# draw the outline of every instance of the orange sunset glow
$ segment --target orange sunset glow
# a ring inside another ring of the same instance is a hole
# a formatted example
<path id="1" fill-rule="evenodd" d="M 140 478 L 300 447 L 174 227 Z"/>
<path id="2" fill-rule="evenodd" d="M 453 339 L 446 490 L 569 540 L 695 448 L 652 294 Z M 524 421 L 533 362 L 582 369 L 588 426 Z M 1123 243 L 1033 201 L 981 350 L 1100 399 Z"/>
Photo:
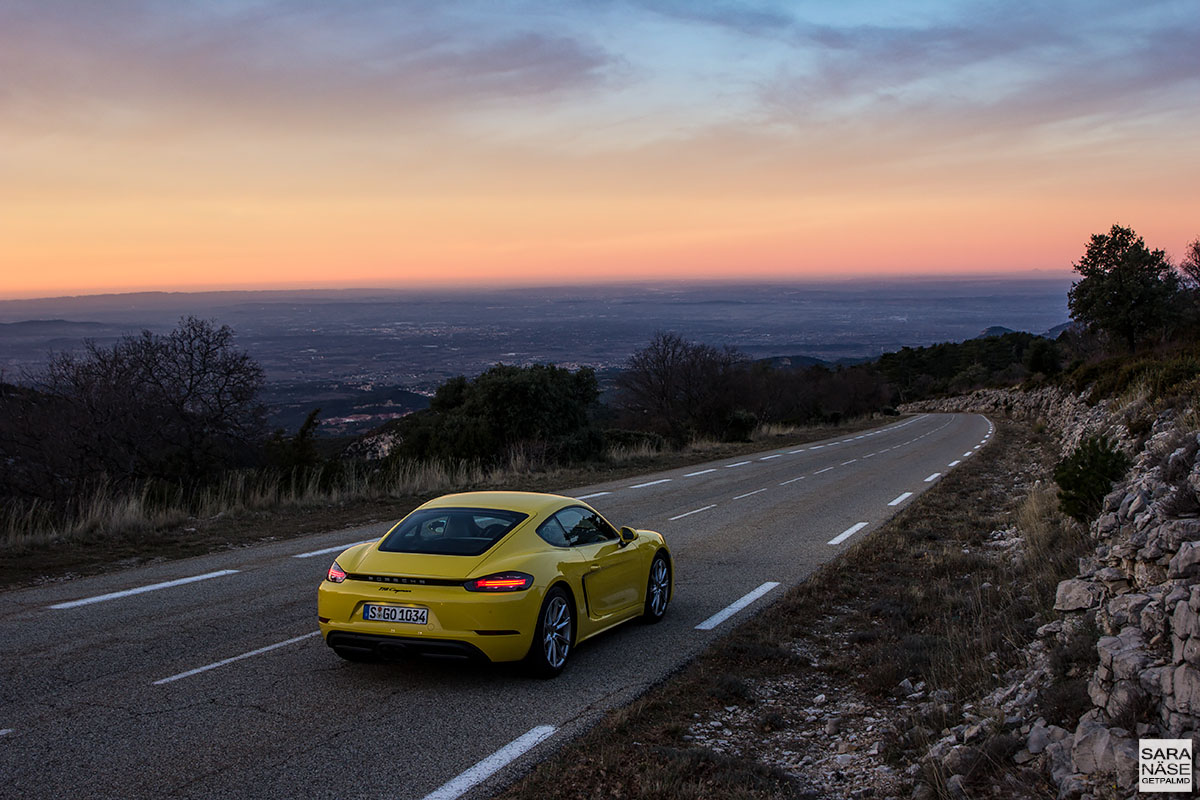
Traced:
<path id="1" fill-rule="evenodd" d="M 783 279 L 1070 269 L 1088 235 L 1120 221 L 1174 256 L 1200 234 L 1195 188 L 1200 167 L 1200 65 L 1194 52 L 1200 21 L 1193 2 L 1028 4 L 852 3 L 814 10 L 787 3 L 540 3 L 324 4 L 233 1 L 214 3 L 15 2 L 0 9 L 0 299 L 116 291 L 335 286 L 461 286 L 657 279 Z"/>

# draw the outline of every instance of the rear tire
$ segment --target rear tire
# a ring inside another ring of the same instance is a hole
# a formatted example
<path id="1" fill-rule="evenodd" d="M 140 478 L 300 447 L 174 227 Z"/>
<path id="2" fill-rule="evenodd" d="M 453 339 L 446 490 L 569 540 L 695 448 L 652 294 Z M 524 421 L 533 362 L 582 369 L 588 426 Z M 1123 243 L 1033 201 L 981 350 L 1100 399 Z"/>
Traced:
<path id="1" fill-rule="evenodd" d="M 574 642 L 575 619 L 570 596 L 560 587 L 554 587 L 547 594 L 539 612 L 532 642 L 526 661 L 529 670 L 534 676 L 542 678 L 553 678 L 562 672 Z"/>
<path id="2" fill-rule="evenodd" d="M 650 625 L 660 622 L 665 615 L 670 600 L 671 588 L 671 576 L 670 567 L 667 557 L 662 553 L 658 553 L 653 560 L 649 572 L 645 605 L 642 620 Z"/>

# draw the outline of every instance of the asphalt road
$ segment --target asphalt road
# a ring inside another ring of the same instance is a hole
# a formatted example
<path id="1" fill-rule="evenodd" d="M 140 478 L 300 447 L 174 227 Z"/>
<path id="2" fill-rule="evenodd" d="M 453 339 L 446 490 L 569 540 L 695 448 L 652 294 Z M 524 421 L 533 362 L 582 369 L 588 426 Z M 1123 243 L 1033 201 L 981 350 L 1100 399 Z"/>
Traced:
<path id="1" fill-rule="evenodd" d="M 424 798 L 483 797 L 517 765 L 541 757 L 607 709 L 627 700 L 886 520 L 987 441 L 993 424 L 979 415 L 922 415 L 860 434 L 563 492 L 587 500 L 616 524 L 659 530 L 667 536 L 676 558 L 676 596 L 660 626 L 626 625 L 579 647 L 563 675 L 552 681 L 532 680 L 513 668 L 422 659 L 384 666 L 343 663 L 316 635 L 315 590 L 338 548 L 383 534 L 386 524 L 329 533 L 3 594 L 0 626 L 0 798 Z M 744 609 L 730 613 L 730 606 L 744 597 Z"/>

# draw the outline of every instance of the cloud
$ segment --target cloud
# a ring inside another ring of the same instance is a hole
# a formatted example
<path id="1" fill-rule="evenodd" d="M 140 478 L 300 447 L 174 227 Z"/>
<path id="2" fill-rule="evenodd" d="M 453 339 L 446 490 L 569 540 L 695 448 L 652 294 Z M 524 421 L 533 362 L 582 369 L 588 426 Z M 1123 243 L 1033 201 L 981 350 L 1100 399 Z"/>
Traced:
<path id="1" fill-rule="evenodd" d="M 602 83 L 610 57 L 598 47 L 567 35 L 531 28 L 518 18 L 495 20 L 430 11 L 439 4 L 404 4 L 402 9 L 381 4 L 292 3 L 204 5 L 118 0 L 112 3 L 46 2 L 0 9 L 0 119 L 62 126 L 129 126 L 173 124 L 203 125 L 207 116 L 225 124 L 293 122 L 321 127 L 413 121 L 433 115 L 450 115 L 469 106 L 509 102 L 536 104 Z"/>
<path id="2" fill-rule="evenodd" d="M 1099 130 L 1108 125 L 1123 125 L 1146 113 L 1164 113 L 1180 122 L 1195 119 L 1193 97 L 1200 81 L 1200 56 L 1194 47 L 1200 24 L 1177 3 L 1149 4 L 1132 20 L 1123 7 L 1034 5 L 1000 8 L 921 25 L 798 25 L 789 29 L 797 48 L 808 55 L 797 66 L 783 68 L 761 88 L 762 103 L 770 123 L 813 136 L 823 126 L 833 129 L 853 128 L 883 140 L 923 136 L 952 145 L 955 137 L 1037 137 L 1050 128 L 1079 125 Z"/>

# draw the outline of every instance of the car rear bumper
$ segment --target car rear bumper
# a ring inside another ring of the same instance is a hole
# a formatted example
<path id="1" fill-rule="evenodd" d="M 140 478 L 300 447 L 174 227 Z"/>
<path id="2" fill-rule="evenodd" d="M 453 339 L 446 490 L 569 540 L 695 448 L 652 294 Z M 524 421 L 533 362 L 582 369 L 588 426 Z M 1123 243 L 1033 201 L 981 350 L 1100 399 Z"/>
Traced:
<path id="1" fill-rule="evenodd" d="M 417 655 L 489 661 L 487 655 L 472 644 L 459 641 L 360 633 L 344 631 L 333 631 L 326 636 L 326 643 L 335 649 L 384 658 L 400 658 Z"/>
<path id="2" fill-rule="evenodd" d="M 365 591 L 360 582 L 347 580 L 344 584 L 322 583 L 318 595 L 318 613 L 321 631 L 329 646 L 399 656 L 406 653 L 466 657 L 482 657 L 495 662 L 520 660 L 528 653 L 540 603 L 539 595 L 533 590 L 504 594 L 469 593 L 460 587 L 428 587 L 398 595 L 372 587 Z M 363 604 L 367 602 L 424 607 L 429 610 L 428 623 L 420 626 L 364 620 Z"/>

